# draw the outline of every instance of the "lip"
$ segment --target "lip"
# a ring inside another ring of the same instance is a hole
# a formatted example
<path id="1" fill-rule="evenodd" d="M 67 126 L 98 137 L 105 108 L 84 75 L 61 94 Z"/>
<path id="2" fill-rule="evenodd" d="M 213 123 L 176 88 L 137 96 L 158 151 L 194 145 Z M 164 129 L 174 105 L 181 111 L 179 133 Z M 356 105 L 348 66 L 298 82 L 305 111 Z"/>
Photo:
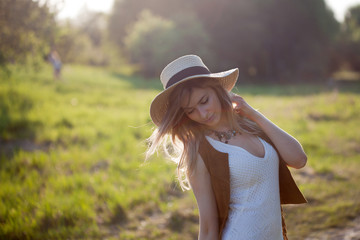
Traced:
<path id="1" fill-rule="evenodd" d="M 214 117 L 214 114 L 213 114 L 203 123 L 207 124 L 213 121 Z"/>

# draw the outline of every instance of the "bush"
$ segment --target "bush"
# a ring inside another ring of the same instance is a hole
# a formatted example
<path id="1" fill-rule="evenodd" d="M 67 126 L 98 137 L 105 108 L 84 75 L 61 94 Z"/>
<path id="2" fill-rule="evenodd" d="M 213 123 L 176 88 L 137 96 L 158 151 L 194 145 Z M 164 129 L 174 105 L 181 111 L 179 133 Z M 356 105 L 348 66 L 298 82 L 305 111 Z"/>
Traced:
<path id="1" fill-rule="evenodd" d="M 209 54 L 209 39 L 202 26 L 193 14 L 175 16 L 172 20 L 163 18 L 153 14 L 148 10 L 143 10 L 139 15 L 139 19 L 132 27 L 125 39 L 125 49 L 131 61 L 139 66 L 140 72 L 143 76 L 148 77 L 158 76 L 163 67 L 169 62 L 179 56 L 192 53 L 200 55 L 204 58 L 208 58 L 206 62 L 211 61 L 211 54 Z"/>
<path id="2" fill-rule="evenodd" d="M 50 10 L 47 4 L 40 3 L 40 1 L 24 0 L 21 1 L 5 0 L 0 1 L 0 67 L 5 68 L 5 66 L 12 63 L 23 64 L 29 64 L 35 67 L 38 67 L 42 61 L 42 56 L 49 50 L 48 43 L 54 38 L 56 27 L 55 16 Z"/>

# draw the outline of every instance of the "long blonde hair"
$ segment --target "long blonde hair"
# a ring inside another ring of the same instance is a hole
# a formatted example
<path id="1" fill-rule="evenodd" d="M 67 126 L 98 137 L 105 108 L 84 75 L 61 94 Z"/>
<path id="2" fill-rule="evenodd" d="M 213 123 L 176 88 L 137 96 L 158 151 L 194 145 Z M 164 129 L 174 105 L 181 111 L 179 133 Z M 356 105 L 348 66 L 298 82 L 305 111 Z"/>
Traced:
<path id="1" fill-rule="evenodd" d="M 146 156 L 147 160 L 161 146 L 167 156 L 177 164 L 177 176 L 182 189 L 190 189 L 188 178 L 192 173 L 194 169 L 195 163 L 198 157 L 198 150 L 200 142 L 204 137 L 207 130 L 205 126 L 189 119 L 181 107 L 181 101 L 187 96 L 190 100 L 191 93 L 193 88 L 210 88 L 214 90 L 220 102 L 222 108 L 222 112 L 227 120 L 231 129 L 255 135 L 262 135 L 261 129 L 252 121 L 234 112 L 231 99 L 231 94 L 221 86 L 219 82 L 210 78 L 197 79 L 189 80 L 179 85 L 173 90 L 169 98 L 168 108 L 165 115 L 162 120 L 160 125 L 152 134 L 148 139 L 149 147 Z"/>

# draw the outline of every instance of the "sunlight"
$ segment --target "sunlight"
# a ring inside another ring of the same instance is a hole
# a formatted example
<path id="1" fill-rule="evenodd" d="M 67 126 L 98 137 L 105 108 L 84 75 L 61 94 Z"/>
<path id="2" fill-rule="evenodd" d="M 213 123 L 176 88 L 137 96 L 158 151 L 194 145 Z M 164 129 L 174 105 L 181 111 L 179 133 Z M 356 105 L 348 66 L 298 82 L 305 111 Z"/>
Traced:
<path id="1" fill-rule="evenodd" d="M 105 12 L 109 12 L 111 9 L 113 5 L 114 0 L 79 0 L 75 1 L 71 0 L 50 0 L 51 3 L 55 5 L 59 8 L 59 12 L 58 17 L 59 19 L 74 18 L 77 16 L 82 9 L 87 9 L 93 11 Z"/>
<path id="2" fill-rule="evenodd" d="M 328 6 L 333 10 L 335 18 L 339 21 L 342 22 L 344 19 L 346 12 L 348 8 L 355 5 L 360 4 L 360 0 L 325 0 Z"/>
<path id="3" fill-rule="evenodd" d="M 75 0 L 49 0 L 49 2 L 57 6 L 59 10 L 58 18 L 61 19 L 71 18 L 75 18 L 81 10 L 81 9 L 86 8 L 89 10 L 96 11 L 105 12 L 109 12 L 113 6 L 114 0 L 79 0 L 73 1 Z M 328 6 L 333 10 L 335 17 L 338 21 L 343 21 L 346 11 L 349 7 L 358 4 L 360 4 L 360 0 L 325 0 Z M 47 0 L 37 0 L 40 2 L 44 2 Z"/>

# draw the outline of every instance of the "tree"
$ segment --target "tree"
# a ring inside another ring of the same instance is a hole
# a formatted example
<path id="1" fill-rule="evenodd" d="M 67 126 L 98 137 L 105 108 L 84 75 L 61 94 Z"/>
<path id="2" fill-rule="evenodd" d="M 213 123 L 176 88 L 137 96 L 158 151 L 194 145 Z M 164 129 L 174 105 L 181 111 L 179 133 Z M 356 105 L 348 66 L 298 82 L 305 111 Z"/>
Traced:
<path id="1" fill-rule="evenodd" d="M 38 64 L 39 62 L 49 50 L 50 46 L 53 41 L 56 28 L 56 24 L 54 14 L 49 9 L 46 3 L 41 4 L 37 1 L 27 0 L 0 0 L 0 66 L 4 66 L 9 63 L 15 63 L 22 64 L 29 63 Z"/>
<path id="2" fill-rule="evenodd" d="M 73 24 L 75 26 L 83 33 L 89 36 L 93 46 L 98 47 L 102 45 L 104 41 L 107 22 L 107 16 L 103 13 L 101 12 L 91 11 L 86 8 L 84 8 L 77 17 Z"/>
<path id="3" fill-rule="evenodd" d="M 348 9 L 343 26 L 343 30 L 341 35 L 341 39 L 338 44 L 341 46 L 342 54 L 342 63 L 347 63 L 351 69 L 356 71 L 360 71 L 360 5 L 356 5 Z"/>
<path id="4" fill-rule="evenodd" d="M 140 13 L 138 20 L 131 29 L 125 39 L 125 49 L 132 62 L 138 65 L 142 74 L 147 77 L 159 76 L 161 69 L 169 62 L 179 56 L 191 53 L 198 54 L 211 61 L 211 54 L 209 54 L 208 43 L 208 37 L 194 15 L 189 14 L 175 16 L 176 21 L 163 18 L 152 13 L 148 10 L 145 10 Z"/>
<path id="5" fill-rule="evenodd" d="M 109 17 L 108 29 L 109 35 L 109 39 L 120 47 L 123 47 L 125 37 L 127 33 L 132 27 L 135 22 L 139 19 L 140 13 L 144 10 L 150 10 L 154 14 L 163 17 L 167 19 L 172 19 L 173 16 L 179 14 L 179 13 L 184 14 L 188 12 L 192 12 L 192 0 L 184 0 L 180 1 L 176 0 L 115 0 L 112 10 L 112 12 Z"/>
<path id="6" fill-rule="evenodd" d="M 103 13 L 88 10 L 85 6 L 75 19 L 66 21 L 60 23 L 55 43 L 56 47 L 61 54 L 63 60 L 68 63 L 76 63 L 100 66 L 108 66 L 112 64 L 117 64 L 121 57 L 118 53 L 117 49 L 114 49 L 106 37 L 107 25 L 107 15 Z"/>
<path id="7" fill-rule="evenodd" d="M 110 20 L 109 29 L 112 34 L 112 39 L 120 48 L 124 46 L 124 40 L 128 29 L 132 29 L 141 11 L 146 8 L 158 16 L 176 22 L 176 16 L 191 12 L 196 16 L 194 23 L 202 25 L 202 31 L 208 36 L 209 48 L 216 57 L 214 64 L 218 68 L 211 68 L 216 71 L 238 66 L 242 78 L 285 80 L 293 79 L 297 77 L 318 79 L 327 73 L 329 53 L 338 32 L 339 26 L 332 12 L 326 5 L 324 0 L 240 0 L 199 0 L 195 1 L 189 0 L 178 1 L 172 0 L 118 0 L 115 5 Z"/>
<path id="8" fill-rule="evenodd" d="M 326 61 L 328 54 L 328 49 L 338 30 L 338 24 L 334 18 L 332 13 L 326 6 L 323 0 L 296 0 L 292 1 L 282 0 L 248 0 L 238 1 L 232 0 L 214 1 L 198 0 L 196 10 L 205 27 L 212 39 L 212 45 L 218 57 L 226 60 L 226 64 L 235 64 L 239 66 L 243 77 L 257 76 L 263 79 L 269 78 L 273 79 L 288 78 L 298 75 L 322 75 L 326 70 Z"/>

